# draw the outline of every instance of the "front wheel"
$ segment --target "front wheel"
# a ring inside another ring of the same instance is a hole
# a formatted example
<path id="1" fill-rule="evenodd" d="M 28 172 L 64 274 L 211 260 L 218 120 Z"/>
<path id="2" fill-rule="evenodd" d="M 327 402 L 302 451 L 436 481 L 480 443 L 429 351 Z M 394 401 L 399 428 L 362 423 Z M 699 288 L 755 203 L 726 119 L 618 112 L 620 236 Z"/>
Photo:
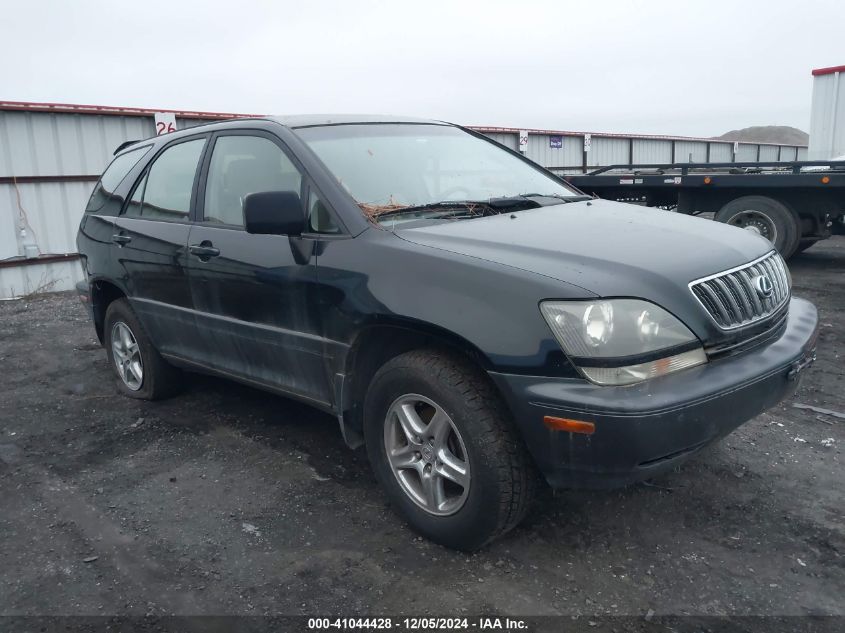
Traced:
<path id="1" fill-rule="evenodd" d="M 500 398 L 481 371 L 461 357 L 449 353 L 417 349 L 390 360 L 374 375 L 365 400 L 365 438 L 369 458 L 378 479 L 398 513 L 419 533 L 445 546 L 468 551 L 474 550 L 514 527 L 523 517 L 535 493 L 537 477 L 527 452 L 515 432 Z"/>
<path id="2" fill-rule="evenodd" d="M 762 196 L 745 196 L 731 201 L 724 205 L 715 215 L 715 220 L 748 230 L 762 236 L 772 243 L 775 249 L 785 258 L 790 257 L 795 251 L 798 245 L 801 234 L 801 228 L 797 216 L 787 207 L 782 203 L 774 199 Z"/>

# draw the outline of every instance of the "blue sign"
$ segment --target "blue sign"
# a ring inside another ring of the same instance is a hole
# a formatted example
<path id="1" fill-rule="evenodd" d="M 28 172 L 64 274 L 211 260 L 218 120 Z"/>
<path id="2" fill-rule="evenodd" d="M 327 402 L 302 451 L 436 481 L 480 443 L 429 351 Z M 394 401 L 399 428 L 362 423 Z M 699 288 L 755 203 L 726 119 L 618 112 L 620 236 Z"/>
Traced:
<path id="1" fill-rule="evenodd" d="M 549 144 L 550 148 L 562 148 L 562 144 L 563 140 L 562 136 L 549 136 Z"/>

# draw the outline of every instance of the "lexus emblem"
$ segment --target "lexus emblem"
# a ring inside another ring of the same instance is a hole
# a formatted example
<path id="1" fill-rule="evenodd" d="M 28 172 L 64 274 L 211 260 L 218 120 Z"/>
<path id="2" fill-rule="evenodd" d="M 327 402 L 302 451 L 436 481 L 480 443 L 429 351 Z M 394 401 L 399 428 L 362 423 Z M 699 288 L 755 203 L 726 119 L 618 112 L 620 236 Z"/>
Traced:
<path id="1" fill-rule="evenodd" d="M 758 275 L 752 280 L 757 293 L 762 298 L 770 298 L 774 289 L 771 279 L 766 275 Z"/>

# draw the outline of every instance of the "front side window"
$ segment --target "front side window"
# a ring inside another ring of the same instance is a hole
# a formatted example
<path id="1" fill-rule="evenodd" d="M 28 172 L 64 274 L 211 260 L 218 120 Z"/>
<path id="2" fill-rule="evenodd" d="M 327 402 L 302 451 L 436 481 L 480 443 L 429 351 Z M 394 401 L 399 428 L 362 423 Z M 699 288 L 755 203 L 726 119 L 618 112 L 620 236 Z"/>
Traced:
<path id="1" fill-rule="evenodd" d="M 204 221 L 239 227 L 244 226 L 243 201 L 248 194 L 271 191 L 291 191 L 300 194 L 301 176 L 298 170 L 277 144 L 266 138 L 257 136 L 234 135 L 219 137 L 215 143 L 209 168 L 205 194 Z"/>
<path id="2" fill-rule="evenodd" d="M 191 197 L 198 164 L 206 140 L 202 138 L 177 144 L 166 149 L 153 163 L 135 190 L 125 211 L 126 215 L 151 219 L 174 220 L 178 221 L 186 219 L 190 211 Z"/>
<path id="3" fill-rule="evenodd" d="M 340 230 L 326 206 L 316 192 L 312 189 L 309 194 L 308 203 L 309 228 L 313 233 L 338 234 Z"/>
<path id="4" fill-rule="evenodd" d="M 430 124 L 357 124 L 312 127 L 297 129 L 296 133 L 306 142 L 366 213 L 447 202 L 484 202 L 493 199 L 523 196 L 541 196 L 557 198 L 572 198 L 580 195 L 548 174 L 496 145 L 453 126 Z"/>
<path id="5" fill-rule="evenodd" d="M 151 146 L 144 146 L 121 154 L 112 161 L 104 172 L 92 193 L 85 212 L 94 212 L 100 210 L 113 195 L 118 186 L 132 169 L 150 149 Z"/>

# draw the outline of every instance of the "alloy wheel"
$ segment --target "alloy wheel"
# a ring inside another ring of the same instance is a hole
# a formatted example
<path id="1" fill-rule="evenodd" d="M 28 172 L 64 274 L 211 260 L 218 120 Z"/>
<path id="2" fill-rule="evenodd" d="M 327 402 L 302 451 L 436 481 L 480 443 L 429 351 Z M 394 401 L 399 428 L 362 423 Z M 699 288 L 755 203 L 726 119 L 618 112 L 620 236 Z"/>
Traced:
<path id="1" fill-rule="evenodd" d="M 125 385 L 132 391 L 138 391 L 143 383 L 143 363 L 138 343 L 132 331 L 126 323 L 120 321 L 114 324 L 111 334 L 111 345 L 113 358 L 117 372 Z"/>
<path id="2" fill-rule="evenodd" d="M 384 444 L 390 468 L 406 495 L 418 506 L 432 515 L 446 516 L 456 513 L 466 503 L 471 481 L 470 465 L 465 445 L 457 427 L 443 408 L 429 398 L 416 394 L 406 394 L 395 400 L 388 410 L 384 426 Z"/>

